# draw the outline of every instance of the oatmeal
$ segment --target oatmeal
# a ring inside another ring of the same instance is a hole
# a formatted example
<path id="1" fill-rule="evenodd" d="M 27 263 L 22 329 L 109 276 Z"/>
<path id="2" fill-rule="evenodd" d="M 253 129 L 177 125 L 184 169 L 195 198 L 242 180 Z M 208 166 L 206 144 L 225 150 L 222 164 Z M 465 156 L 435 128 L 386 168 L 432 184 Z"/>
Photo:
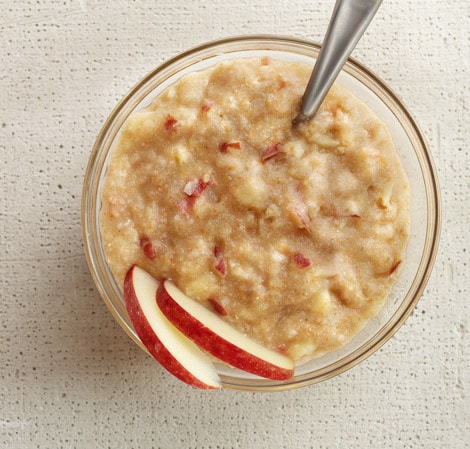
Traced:
<path id="1" fill-rule="evenodd" d="M 109 265 L 120 286 L 130 266 L 137 264 L 157 278 L 171 278 L 184 292 L 217 312 L 238 329 L 262 344 L 285 353 L 297 361 L 308 359 L 342 346 L 364 326 L 368 319 L 377 313 L 389 294 L 402 262 L 409 231 L 409 185 L 388 131 L 368 107 L 339 85 L 334 85 L 315 118 L 307 123 L 292 127 L 311 69 L 308 65 L 264 59 L 226 61 L 203 71 L 187 75 L 168 88 L 149 106 L 129 118 L 111 158 L 103 189 L 100 222 L 104 248 Z"/>

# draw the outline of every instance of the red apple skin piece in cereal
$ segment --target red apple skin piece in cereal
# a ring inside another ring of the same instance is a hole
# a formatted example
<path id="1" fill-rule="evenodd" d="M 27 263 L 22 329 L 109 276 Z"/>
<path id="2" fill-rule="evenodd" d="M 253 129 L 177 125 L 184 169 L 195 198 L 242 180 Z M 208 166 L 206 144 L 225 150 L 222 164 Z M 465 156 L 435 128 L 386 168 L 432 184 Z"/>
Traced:
<path id="1" fill-rule="evenodd" d="M 153 260 L 157 257 L 157 253 L 153 244 L 151 240 L 146 236 L 142 236 L 139 240 L 139 244 L 141 249 L 144 254 L 148 259 Z"/>
<path id="2" fill-rule="evenodd" d="M 205 190 L 215 182 L 212 176 L 209 176 L 206 181 L 202 178 L 195 178 L 187 182 L 184 187 L 183 191 L 188 197 L 192 198 L 196 198 L 200 197 Z"/>
<path id="3" fill-rule="evenodd" d="M 223 255 L 222 251 L 218 245 L 215 245 L 214 248 L 213 252 L 215 260 L 215 265 L 214 267 L 218 273 L 222 276 L 225 276 L 226 272 L 226 266 L 224 254 Z"/>
<path id="4" fill-rule="evenodd" d="M 273 158 L 281 153 L 282 143 L 278 142 L 266 148 L 261 159 L 261 162 L 264 163 Z"/>
<path id="5" fill-rule="evenodd" d="M 178 123 L 178 120 L 174 117 L 170 115 L 167 115 L 166 120 L 164 124 L 165 129 L 170 132 L 172 132 L 176 131 Z"/>
<path id="6" fill-rule="evenodd" d="M 222 153 L 226 153 L 231 149 L 240 150 L 241 148 L 241 144 L 238 142 L 225 142 L 220 145 L 219 150 Z"/>
<path id="7" fill-rule="evenodd" d="M 307 268 L 311 265 L 311 261 L 301 253 L 299 252 L 298 252 L 293 255 L 294 261 L 298 268 L 303 269 Z"/>

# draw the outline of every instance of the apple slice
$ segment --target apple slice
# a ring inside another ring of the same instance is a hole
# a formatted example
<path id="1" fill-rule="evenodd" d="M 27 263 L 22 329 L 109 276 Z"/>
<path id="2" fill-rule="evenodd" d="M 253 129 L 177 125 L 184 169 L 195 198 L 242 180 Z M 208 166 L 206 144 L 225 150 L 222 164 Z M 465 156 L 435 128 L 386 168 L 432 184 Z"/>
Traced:
<path id="1" fill-rule="evenodd" d="M 151 355 L 168 371 L 181 380 L 195 387 L 206 389 L 214 389 L 221 388 L 220 379 L 209 357 L 205 354 L 189 339 L 178 330 L 162 313 L 155 301 L 156 293 L 160 283 L 145 271 L 134 265 L 127 273 L 124 283 L 124 296 L 126 308 L 131 321 L 137 334 Z"/>
<path id="2" fill-rule="evenodd" d="M 217 358 L 235 367 L 258 376 L 275 380 L 286 380 L 292 377 L 294 369 L 294 362 L 288 357 L 269 349 L 250 339 L 241 333 L 215 313 L 186 295 L 169 280 L 165 280 L 160 285 L 157 291 L 157 304 L 165 316 L 181 331 L 201 348 Z"/>

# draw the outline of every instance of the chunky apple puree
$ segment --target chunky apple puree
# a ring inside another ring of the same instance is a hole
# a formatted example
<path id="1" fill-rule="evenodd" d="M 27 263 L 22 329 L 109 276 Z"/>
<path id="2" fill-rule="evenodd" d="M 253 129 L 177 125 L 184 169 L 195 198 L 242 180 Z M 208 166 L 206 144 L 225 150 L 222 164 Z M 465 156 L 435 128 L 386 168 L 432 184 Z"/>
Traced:
<path id="1" fill-rule="evenodd" d="M 110 267 L 120 286 L 130 266 L 137 264 L 157 278 L 170 278 L 187 294 L 213 309 L 240 330 L 268 347 L 284 352 L 298 362 L 342 346 L 380 309 L 389 293 L 399 271 L 409 233 L 409 185 L 386 126 L 362 103 L 347 90 L 337 85 L 333 87 L 315 118 L 308 123 L 292 127 L 311 69 L 306 65 L 266 59 L 248 59 L 220 63 L 211 68 L 185 76 L 166 90 L 149 106 L 129 118 L 111 158 L 103 188 L 100 222 L 105 253 Z"/>

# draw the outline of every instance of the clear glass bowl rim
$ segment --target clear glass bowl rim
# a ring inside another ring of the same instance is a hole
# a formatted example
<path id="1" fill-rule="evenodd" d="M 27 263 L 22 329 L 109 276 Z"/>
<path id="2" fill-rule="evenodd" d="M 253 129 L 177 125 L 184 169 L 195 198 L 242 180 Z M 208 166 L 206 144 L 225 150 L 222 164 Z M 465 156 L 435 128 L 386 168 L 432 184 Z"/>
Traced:
<path id="1" fill-rule="evenodd" d="M 380 78 L 353 58 L 349 58 L 344 69 L 371 88 L 395 115 L 411 139 L 422 173 L 426 191 L 427 208 L 428 216 L 423 253 L 419 267 L 412 284 L 397 311 L 376 335 L 348 356 L 317 372 L 308 373 L 286 382 L 271 381 L 263 379 L 239 379 L 235 377 L 221 375 L 222 383 L 225 388 L 248 391 L 278 391 L 292 389 L 314 384 L 338 375 L 355 366 L 382 347 L 396 332 L 414 309 L 428 282 L 437 253 L 441 227 L 441 204 L 439 184 L 436 171 L 428 145 L 419 127 L 401 100 Z M 118 127 L 120 127 L 134 107 L 153 90 L 152 81 L 163 72 L 179 64 L 177 72 L 182 69 L 181 63 L 187 61 L 185 66 L 190 66 L 198 61 L 234 51 L 271 49 L 301 53 L 315 58 L 321 46 L 317 43 L 296 37 L 277 35 L 240 35 L 207 42 L 179 54 L 163 62 L 141 79 L 118 103 L 107 118 L 98 135 L 89 157 L 83 182 L 81 215 L 82 235 L 86 257 L 95 284 L 106 305 L 118 323 L 124 330 L 143 350 L 147 351 L 123 315 L 122 301 L 110 294 L 109 287 L 103 267 L 107 263 L 97 257 L 97 236 L 96 195 L 102 168 L 105 162 L 101 150 L 113 128 L 123 114 L 123 109 L 129 110 L 125 118 L 121 118 Z M 169 72 L 167 78 L 174 74 Z"/>

